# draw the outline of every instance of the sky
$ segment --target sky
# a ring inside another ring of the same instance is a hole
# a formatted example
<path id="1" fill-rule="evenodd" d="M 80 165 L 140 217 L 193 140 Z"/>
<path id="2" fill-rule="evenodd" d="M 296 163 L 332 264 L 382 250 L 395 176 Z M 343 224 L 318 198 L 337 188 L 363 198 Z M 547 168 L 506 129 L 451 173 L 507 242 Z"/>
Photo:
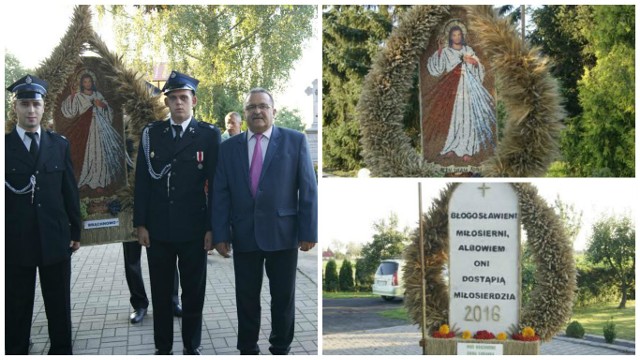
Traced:
<path id="1" fill-rule="evenodd" d="M 329 248 L 334 239 L 344 243 L 353 242 L 363 244 L 371 241 L 374 234 L 372 224 L 379 219 L 387 219 L 392 211 L 398 215 L 400 227 L 408 227 L 412 230 L 419 226 L 418 195 L 418 182 L 422 182 L 423 212 L 427 212 L 434 198 L 439 197 L 439 193 L 449 181 L 444 179 L 352 179 L 326 178 L 320 185 L 319 211 L 320 245 L 323 250 Z M 637 211 L 638 187 L 636 179 L 542 179 L 526 180 L 537 187 L 541 196 L 551 205 L 558 195 L 563 202 L 575 205 L 577 211 L 583 211 L 582 228 L 574 244 L 574 249 L 578 251 L 585 249 L 594 223 L 605 215 L 615 214 L 620 215 L 626 214 L 637 221 Z M 486 182 L 503 182 L 504 180 L 487 179 Z"/>
<path id="2" fill-rule="evenodd" d="M 16 56 L 25 68 L 35 68 L 50 55 L 54 47 L 58 45 L 71 21 L 74 5 L 68 3 L 50 2 L 44 2 L 34 6 L 32 2 L 12 2 L 11 5 L 3 5 L 2 18 L 2 33 L 6 35 L 0 40 L 3 49 Z M 302 56 L 295 64 L 290 73 L 290 79 L 282 92 L 274 92 L 274 99 L 278 108 L 286 107 L 291 110 L 295 109 L 299 110 L 305 124 L 309 127 L 313 121 L 313 97 L 305 93 L 306 88 L 312 86 L 313 79 L 320 79 L 322 57 L 319 31 L 320 27 L 320 19 L 314 19 L 313 36 L 305 42 Z M 115 51 L 115 41 L 111 29 L 110 16 L 106 15 L 102 21 L 98 21 L 97 13 L 93 11 L 93 24 L 94 28 L 111 49 Z M 33 26 L 24 26 L 26 15 Z M 18 28 L 21 36 L 5 36 L 16 32 Z"/>

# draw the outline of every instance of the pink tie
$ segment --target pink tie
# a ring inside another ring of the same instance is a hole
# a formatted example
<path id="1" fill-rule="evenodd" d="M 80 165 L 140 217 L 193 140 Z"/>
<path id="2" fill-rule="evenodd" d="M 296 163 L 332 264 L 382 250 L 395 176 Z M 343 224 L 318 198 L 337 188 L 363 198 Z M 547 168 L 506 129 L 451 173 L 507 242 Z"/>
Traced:
<path id="1" fill-rule="evenodd" d="M 256 140 L 252 157 L 252 160 L 250 168 L 251 192 L 254 198 L 256 197 L 257 189 L 262 169 L 263 161 L 261 143 L 262 134 L 255 134 L 254 137 Z"/>

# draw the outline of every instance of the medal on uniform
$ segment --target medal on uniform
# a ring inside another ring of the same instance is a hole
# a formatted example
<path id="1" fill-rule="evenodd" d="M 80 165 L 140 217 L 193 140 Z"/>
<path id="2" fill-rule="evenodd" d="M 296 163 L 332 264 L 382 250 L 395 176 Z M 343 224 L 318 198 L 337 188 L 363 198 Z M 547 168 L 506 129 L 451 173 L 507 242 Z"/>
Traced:
<path id="1" fill-rule="evenodd" d="M 197 151 L 196 156 L 197 162 L 198 160 L 198 166 L 197 164 L 198 169 L 202 170 L 203 169 L 203 165 L 202 163 L 204 159 L 204 152 L 202 151 Z"/>

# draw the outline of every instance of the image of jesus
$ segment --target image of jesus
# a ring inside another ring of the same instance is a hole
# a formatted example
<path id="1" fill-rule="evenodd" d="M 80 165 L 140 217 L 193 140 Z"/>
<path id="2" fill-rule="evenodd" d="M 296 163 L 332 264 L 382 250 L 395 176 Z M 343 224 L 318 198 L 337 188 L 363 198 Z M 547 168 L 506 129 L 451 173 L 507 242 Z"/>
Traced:
<path id="1" fill-rule="evenodd" d="M 494 150 L 496 143 L 493 132 L 496 122 L 494 99 L 483 85 L 485 70 L 479 59 L 472 48 L 465 43 L 465 32 L 460 25 L 453 25 L 448 30 L 448 38 L 447 43 L 440 42 L 438 49 L 428 58 L 427 69 L 430 75 L 439 79 L 431 91 L 433 104 L 427 120 L 431 127 L 428 141 L 440 137 L 447 137 L 443 147 L 439 151 L 439 155 L 451 160 L 460 159 L 466 163 L 470 161 L 474 155 L 483 150 Z"/>
<path id="2" fill-rule="evenodd" d="M 74 120 L 66 133 L 72 147 L 72 160 L 78 182 L 78 189 L 87 186 L 91 189 L 97 189 L 104 188 L 111 184 L 124 170 L 123 166 L 124 148 L 122 137 L 113 127 L 113 110 L 104 97 L 95 87 L 95 80 L 89 72 L 85 72 L 80 77 L 78 90 L 71 93 L 61 104 L 61 111 L 65 118 Z"/>

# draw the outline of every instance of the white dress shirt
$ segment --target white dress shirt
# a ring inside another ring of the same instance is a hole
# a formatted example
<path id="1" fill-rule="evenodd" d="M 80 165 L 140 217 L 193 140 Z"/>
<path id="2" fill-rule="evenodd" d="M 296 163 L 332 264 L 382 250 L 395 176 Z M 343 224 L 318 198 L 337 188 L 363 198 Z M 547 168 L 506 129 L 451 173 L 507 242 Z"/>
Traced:
<path id="1" fill-rule="evenodd" d="M 16 126 L 16 129 L 19 136 L 22 140 L 28 152 L 30 149 L 31 141 L 30 137 L 26 135 L 26 130 L 25 130 L 19 126 Z M 35 132 L 39 136 L 36 136 L 38 146 L 40 145 L 41 135 L 41 127 L 39 126 Z"/>

